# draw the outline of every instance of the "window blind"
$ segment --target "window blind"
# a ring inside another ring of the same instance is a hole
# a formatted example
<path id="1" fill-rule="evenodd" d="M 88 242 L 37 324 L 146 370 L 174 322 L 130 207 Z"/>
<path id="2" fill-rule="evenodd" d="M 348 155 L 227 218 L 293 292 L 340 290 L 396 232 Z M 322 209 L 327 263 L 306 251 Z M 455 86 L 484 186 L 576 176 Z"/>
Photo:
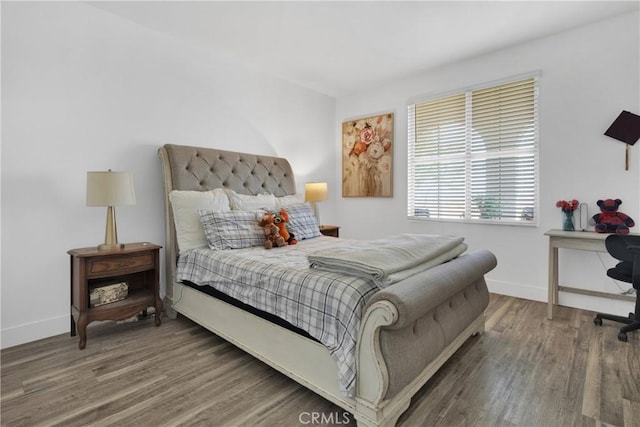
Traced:
<path id="1" fill-rule="evenodd" d="M 537 186 L 537 78 L 529 78 L 486 88 L 468 90 L 462 93 L 409 105 L 408 110 L 408 216 L 438 219 L 530 224 L 536 220 Z"/>

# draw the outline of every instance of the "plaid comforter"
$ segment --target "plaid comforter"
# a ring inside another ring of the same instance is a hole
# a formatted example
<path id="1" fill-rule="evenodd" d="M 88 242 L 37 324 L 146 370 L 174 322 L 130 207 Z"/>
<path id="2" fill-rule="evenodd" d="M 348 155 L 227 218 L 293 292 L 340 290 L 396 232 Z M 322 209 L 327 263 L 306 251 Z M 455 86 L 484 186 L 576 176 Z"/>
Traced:
<path id="1" fill-rule="evenodd" d="M 261 247 L 227 250 L 195 249 L 179 257 L 176 279 L 202 285 L 208 285 L 258 309 L 277 315 L 307 332 L 323 344 L 337 361 L 340 389 L 347 396 L 353 396 L 355 392 L 356 369 L 355 348 L 361 319 L 367 301 L 378 289 L 372 280 L 329 271 L 310 269 L 307 257 L 313 251 L 332 248 L 347 240 L 321 236 L 316 238 L 300 241 L 297 245 L 267 250 Z"/>

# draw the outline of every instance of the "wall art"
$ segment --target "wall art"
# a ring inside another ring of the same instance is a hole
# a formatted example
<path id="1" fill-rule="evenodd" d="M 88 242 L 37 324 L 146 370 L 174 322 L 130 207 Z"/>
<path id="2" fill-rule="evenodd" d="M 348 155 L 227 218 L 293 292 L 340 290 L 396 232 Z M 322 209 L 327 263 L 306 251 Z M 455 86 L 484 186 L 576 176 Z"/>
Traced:
<path id="1" fill-rule="evenodd" d="M 392 197 L 393 184 L 392 180 L 393 172 L 393 121 L 394 117 L 393 112 L 379 115 L 346 121 L 342 125 L 342 197 Z"/>

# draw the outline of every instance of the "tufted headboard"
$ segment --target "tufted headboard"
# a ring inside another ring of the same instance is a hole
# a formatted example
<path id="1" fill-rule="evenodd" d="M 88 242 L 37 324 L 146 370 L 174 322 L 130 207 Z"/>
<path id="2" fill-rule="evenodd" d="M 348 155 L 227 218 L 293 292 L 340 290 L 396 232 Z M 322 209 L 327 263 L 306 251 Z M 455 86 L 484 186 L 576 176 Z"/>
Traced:
<path id="1" fill-rule="evenodd" d="M 165 213 L 165 230 L 166 306 L 169 311 L 173 301 L 173 288 L 178 250 L 173 215 L 168 196 L 172 190 L 206 191 L 218 188 L 230 189 L 242 194 L 255 195 L 263 193 L 271 193 L 277 196 L 291 195 L 296 193 L 295 180 L 292 168 L 287 160 L 283 158 L 227 151 L 208 148 L 166 144 L 158 150 L 163 170 Z"/>
<path id="2" fill-rule="evenodd" d="M 170 176 L 170 183 L 165 175 L 165 190 L 185 190 L 206 191 L 217 188 L 227 188 L 242 194 L 256 195 L 267 192 L 279 196 L 295 194 L 295 182 L 292 169 L 288 161 L 283 158 L 250 154 L 206 148 L 166 144 L 158 151 L 163 163 L 163 167 L 169 169 Z"/>

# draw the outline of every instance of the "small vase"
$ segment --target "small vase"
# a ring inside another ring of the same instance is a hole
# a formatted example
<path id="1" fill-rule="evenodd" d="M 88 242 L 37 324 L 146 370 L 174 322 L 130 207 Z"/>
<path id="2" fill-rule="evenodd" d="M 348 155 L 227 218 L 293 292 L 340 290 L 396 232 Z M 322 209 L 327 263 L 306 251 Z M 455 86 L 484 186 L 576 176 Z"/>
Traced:
<path id="1" fill-rule="evenodd" d="M 563 217 L 562 230 L 565 231 L 573 231 L 575 230 L 574 223 L 574 211 L 563 211 Z"/>

